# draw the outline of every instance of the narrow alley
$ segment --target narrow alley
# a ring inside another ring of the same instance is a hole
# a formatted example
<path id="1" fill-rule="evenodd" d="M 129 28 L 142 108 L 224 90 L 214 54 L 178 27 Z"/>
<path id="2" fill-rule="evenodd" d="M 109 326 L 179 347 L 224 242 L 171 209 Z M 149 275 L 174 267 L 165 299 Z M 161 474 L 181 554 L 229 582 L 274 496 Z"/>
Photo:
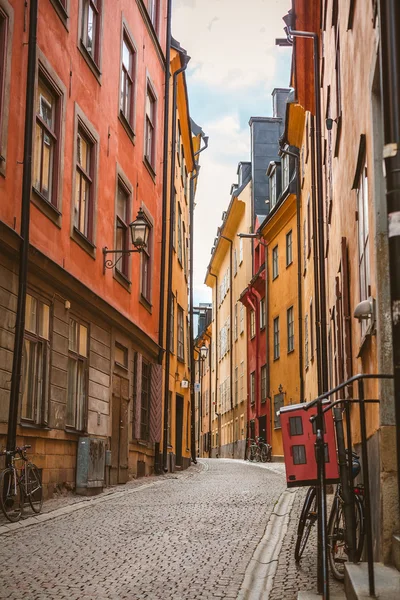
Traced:
<path id="1" fill-rule="evenodd" d="M 301 507 L 302 491 L 286 492 L 282 464 L 254 465 L 239 461 L 210 459 L 201 461 L 184 472 L 136 482 L 109 496 L 68 504 L 69 498 L 45 503 L 43 519 L 49 517 L 46 506 L 65 506 L 68 513 L 26 528 L 23 521 L 14 530 L 1 534 L 0 559 L 3 566 L 0 581 L 0 598 L 39 600 L 44 599 L 94 600 L 106 598 L 204 600 L 214 598 L 249 598 L 242 584 L 248 575 L 252 556 L 262 539 L 275 507 L 283 493 L 290 496 L 289 503 L 295 507 L 289 526 L 289 533 L 294 532 L 297 525 L 297 512 Z M 279 579 L 279 595 L 272 589 L 270 598 L 296 599 L 299 579 L 305 587 L 314 585 L 315 553 L 310 547 L 310 557 L 297 574 L 292 551 L 290 561 L 285 554 L 291 544 L 291 536 L 279 540 L 286 565 L 278 564 L 278 570 L 269 573 Z M 285 537 L 288 520 L 278 526 Z M 82 503 L 88 505 L 82 510 L 76 510 Z"/>

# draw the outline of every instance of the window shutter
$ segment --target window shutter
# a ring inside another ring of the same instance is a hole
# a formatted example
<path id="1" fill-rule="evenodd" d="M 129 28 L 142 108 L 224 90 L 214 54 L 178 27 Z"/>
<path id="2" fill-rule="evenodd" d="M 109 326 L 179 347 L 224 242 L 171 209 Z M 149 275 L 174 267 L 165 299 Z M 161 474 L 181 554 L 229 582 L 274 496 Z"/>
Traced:
<path id="1" fill-rule="evenodd" d="M 162 409 L 162 366 L 158 364 L 151 364 L 151 371 L 150 394 L 150 425 L 149 430 L 150 434 L 149 438 L 151 443 L 159 442 L 161 439 Z"/>
<path id="2" fill-rule="evenodd" d="M 134 412 L 134 416 L 133 439 L 140 439 L 141 412 L 142 380 L 142 355 L 138 352 L 136 353 L 135 368 L 135 388 L 134 386 L 135 393 Z"/>

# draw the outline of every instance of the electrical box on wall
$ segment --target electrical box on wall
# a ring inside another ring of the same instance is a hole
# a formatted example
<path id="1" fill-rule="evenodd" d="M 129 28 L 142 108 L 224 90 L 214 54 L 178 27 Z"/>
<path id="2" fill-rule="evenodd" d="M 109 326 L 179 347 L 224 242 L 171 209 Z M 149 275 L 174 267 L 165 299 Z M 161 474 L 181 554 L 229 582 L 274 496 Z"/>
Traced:
<path id="1" fill-rule="evenodd" d="M 104 479 L 106 451 L 105 448 L 106 440 L 89 437 L 79 437 L 77 456 L 76 481 L 76 494 L 89 495 L 101 492 L 105 484 Z"/>

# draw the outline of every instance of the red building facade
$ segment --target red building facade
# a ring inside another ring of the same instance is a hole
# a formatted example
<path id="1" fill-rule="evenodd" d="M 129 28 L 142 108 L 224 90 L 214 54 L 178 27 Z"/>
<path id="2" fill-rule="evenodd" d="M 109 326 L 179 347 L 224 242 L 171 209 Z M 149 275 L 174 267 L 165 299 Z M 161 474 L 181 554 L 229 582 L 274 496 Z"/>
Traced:
<path id="1" fill-rule="evenodd" d="M 30 198 L 30 238 L 24 344 L 18 422 L 18 443 L 31 443 L 34 460 L 43 471 L 43 481 L 49 494 L 58 485 L 75 485 L 75 469 L 78 440 L 86 435 L 100 441 L 102 450 L 110 450 L 108 476 L 112 482 L 125 482 L 130 476 L 150 473 L 154 462 L 154 443 L 160 441 L 160 371 L 158 356 L 162 204 L 162 165 L 163 159 L 166 20 L 166 0 L 78 0 L 38 0 L 36 60 L 33 96 L 32 176 Z M 29 8 L 16 0 L 0 0 L 0 288 L 1 292 L 0 343 L 2 377 L 0 381 L 0 439 L 6 440 L 17 303 L 20 237 L 26 88 L 27 82 Z M 104 250 L 131 250 L 129 226 L 141 208 L 150 230 L 147 249 L 139 254 L 104 254 Z M 112 269 L 105 268 L 105 258 L 119 261 Z"/>

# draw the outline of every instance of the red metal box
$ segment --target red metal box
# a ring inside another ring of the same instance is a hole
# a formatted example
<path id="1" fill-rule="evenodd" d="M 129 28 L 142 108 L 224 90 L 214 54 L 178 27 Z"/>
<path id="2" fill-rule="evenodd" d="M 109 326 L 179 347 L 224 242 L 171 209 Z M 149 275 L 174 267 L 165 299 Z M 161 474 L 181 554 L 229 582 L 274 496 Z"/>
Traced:
<path id="1" fill-rule="evenodd" d="M 317 484 L 317 468 L 315 450 L 316 432 L 315 421 L 310 422 L 310 417 L 316 414 L 317 410 L 316 406 L 307 411 L 304 410 L 305 403 L 295 405 L 285 406 L 280 409 L 280 415 L 287 483 L 288 487 L 310 486 Z M 334 426 L 332 411 L 325 412 L 325 422 L 324 439 L 325 445 L 326 483 L 337 483 L 339 479 Z"/>

